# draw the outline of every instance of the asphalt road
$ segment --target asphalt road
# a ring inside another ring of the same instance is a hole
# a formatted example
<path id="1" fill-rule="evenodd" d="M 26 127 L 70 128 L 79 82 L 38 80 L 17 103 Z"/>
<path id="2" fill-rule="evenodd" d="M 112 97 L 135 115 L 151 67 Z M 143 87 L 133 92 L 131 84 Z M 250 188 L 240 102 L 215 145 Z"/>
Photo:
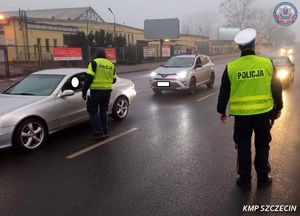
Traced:
<path id="1" fill-rule="evenodd" d="M 208 89 L 204 86 L 199 87 L 193 96 L 183 92 L 166 92 L 161 95 L 154 95 L 149 86 L 149 71 L 120 74 L 119 76 L 132 79 L 138 92 L 136 101 L 130 108 L 127 118 L 121 121 L 110 120 L 110 139 L 98 143 L 88 139 L 91 129 L 88 122 L 52 135 L 45 146 L 38 151 L 28 154 L 19 153 L 11 149 L 0 150 L 0 215 L 21 216 L 49 215 L 53 216 L 82 215 L 100 216 L 120 215 L 133 216 L 138 215 L 187 216 L 226 215 L 230 216 L 249 215 L 299 215 L 300 209 L 300 159 L 300 140 L 298 134 L 300 130 L 299 116 L 300 96 L 300 69 L 296 67 L 295 82 L 284 93 L 284 108 L 281 118 L 275 122 L 272 132 L 273 139 L 271 145 L 270 160 L 274 182 L 270 187 L 263 189 L 256 188 L 255 172 L 253 167 L 253 186 L 251 190 L 244 190 L 235 186 L 236 168 L 236 151 L 232 140 L 233 118 L 229 118 L 226 125 L 221 124 L 216 110 L 216 106 L 221 76 L 228 59 L 215 60 L 216 68 L 216 80 L 214 88 Z M 277 205 L 296 207 L 296 212 L 275 212 Z M 270 212 L 251 212 L 256 205 L 261 210 L 273 210 Z M 272 209 L 267 209 L 267 205 L 274 205 Z M 296 57 L 295 63 L 299 62 L 300 58 Z"/>

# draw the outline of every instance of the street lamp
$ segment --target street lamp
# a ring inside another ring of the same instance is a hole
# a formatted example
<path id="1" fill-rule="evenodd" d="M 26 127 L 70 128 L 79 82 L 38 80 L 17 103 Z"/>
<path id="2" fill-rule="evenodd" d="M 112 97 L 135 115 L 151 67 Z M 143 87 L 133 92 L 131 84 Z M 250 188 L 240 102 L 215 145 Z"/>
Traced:
<path id="1" fill-rule="evenodd" d="M 86 34 L 88 39 L 88 37 L 89 31 L 88 33 L 89 29 L 89 22 L 88 24 L 89 18 L 88 14 L 89 12 L 87 8 L 86 11 L 86 29 L 87 33 Z"/>
<path id="2" fill-rule="evenodd" d="M 86 32 L 87 30 L 86 37 L 86 43 L 88 51 L 88 61 L 92 60 L 91 59 L 91 48 L 89 42 L 89 11 L 90 7 L 86 9 Z"/>
<path id="3" fill-rule="evenodd" d="M 109 7 L 108 9 L 112 14 L 114 18 L 114 35 L 113 33 L 114 37 L 114 47 L 116 47 L 116 38 L 115 25 L 116 24 L 115 21 L 115 16 L 113 12 Z"/>

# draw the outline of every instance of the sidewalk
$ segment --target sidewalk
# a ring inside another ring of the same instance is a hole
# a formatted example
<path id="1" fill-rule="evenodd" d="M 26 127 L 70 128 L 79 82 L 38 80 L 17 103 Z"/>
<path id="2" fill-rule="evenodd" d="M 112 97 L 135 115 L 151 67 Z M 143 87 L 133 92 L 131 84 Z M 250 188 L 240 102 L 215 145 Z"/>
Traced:
<path id="1" fill-rule="evenodd" d="M 159 62 L 154 62 L 146 63 L 131 65 L 117 65 L 116 68 L 116 73 L 118 74 L 123 73 L 136 72 L 140 71 L 153 70 L 157 68 L 162 64 L 166 62 L 167 61 L 163 61 Z M 10 76 L 12 77 L 5 77 L 5 68 L 3 68 L 0 64 L 1 68 L 0 79 L 2 80 L 20 77 L 25 76 L 26 74 L 19 70 L 23 70 L 23 68 L 18 68 L 10 67 Z M 218 59 L 234 57 L 238 57 L 239 55 L 239 53 L 233 53 L 235 54 L 231 54 L 216 56 L 211 56 L 211 60 L 213 61 Z"/>

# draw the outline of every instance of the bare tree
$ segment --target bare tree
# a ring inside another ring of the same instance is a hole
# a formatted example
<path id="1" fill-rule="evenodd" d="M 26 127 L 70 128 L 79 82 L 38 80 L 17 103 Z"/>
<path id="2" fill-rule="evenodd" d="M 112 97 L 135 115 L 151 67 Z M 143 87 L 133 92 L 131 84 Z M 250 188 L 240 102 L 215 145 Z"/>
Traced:
<path id="1" fill-rule="evenodd" d="M 246 28 L 255 28 L 257 32 L 261 34 L 265 42 L 273 42 L 277 44 L 285 44 L 287 40 L 294 43 L 295 37 L 295 33 L 290 30 L 291 29 L 287 30 L 287 27 L 282 27 L 274 21 L 273 14 L 273 9 L 270 8 L 268 9 L 256 7 L 251 7 L 254 1 L 242 0 L 224 0 L 220 5 L 220 12 L 224 15 L 226 20 L 224 24 L 229 27 L 236 27 L 241 29 Z"/>
<path id="2" fill-rule="evenodd" d="M 225 17 L 226 21 L 225 25 L 229 27 L 234 27 L 241 28 L 241 29 L 245 28 L 245 22 L 253 15 L 251 10 L 250 9 L 255 0 L 250 1 L 248 0 L 224 0 L 220 5 L 220 11 Z"/>
<path id="3" fill-rule="evenodd" d="M 257 32 L 261 33 L 264 39 L 266 40 L 270 40 L 270 39 L 275 32 L 278 31 L 278 30 L 280 26 L 275 22 L 273 16 L 272 17 L 273 11 L 272 9 L 255 8 L 251 9 L 252 13 L 254 13 L 255 11 L 256 16 L 252 16 L 246 21 L 247 25 L 244 27 L 248 27 L 255 28 Z"/>
<path id="4" fill-rule="evenodd" d="M 217 34 L 219 20 L 219 16 L 216 12 L 208 11 L 200 11 L 196 13 L 188 16 L 189 17 L 185 17 L 181 23 L 181 33 L 185 33 L 197 35 L 206 36 L 210 38 L 215 38 Z"/>
<path id="5" fill-rule="evenodd" d="M 293 31 L 288 27 L 284 27 L 280 26 L 281 27 L 278 27 L 275 33 L 271 35 L 270 40 L 276 45 L 283 46 L 292 44 L 296 39 L 296 33 Z"/>

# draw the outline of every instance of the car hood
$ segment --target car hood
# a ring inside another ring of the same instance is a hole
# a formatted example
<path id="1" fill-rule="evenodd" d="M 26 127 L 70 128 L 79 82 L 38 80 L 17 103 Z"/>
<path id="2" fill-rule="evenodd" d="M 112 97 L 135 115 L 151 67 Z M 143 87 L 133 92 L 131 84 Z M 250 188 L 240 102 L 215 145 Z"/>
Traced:
<path id="1" fill-rule="evenodd" d="M 192 67 L 183 68 L 181 67 L 182 68 L 176 67 L 169 68 L 167 67 L 160 67 L 155 70 L 153 71 L 159 74 L 175 74 L 183 71 L 187 71 L 191 70 Z"/>
<path id="2" fill-rule="evenodd" d="M 124 78 L 117 77 L 117 80 L 115 84 L 113 85 L 116 86 L 126 84 L 133 82 L 132 81 L 128 79 Z"/>
<path id="3" fill-rule="evenodd" d="M 288 67 L 286 66 L 275 66 L 276 70 L 288 69 Z"/>
<path id="4" fill-rule="evenodd" d="M 25 106 L 32 103 L 37 101 L 45 97 L 35 96 L 30 96 L 18 95 L 0 94 L 0 102 L 1 100 L 0 107 L 0 116 L 4 114 L 17 109 Z"/>

